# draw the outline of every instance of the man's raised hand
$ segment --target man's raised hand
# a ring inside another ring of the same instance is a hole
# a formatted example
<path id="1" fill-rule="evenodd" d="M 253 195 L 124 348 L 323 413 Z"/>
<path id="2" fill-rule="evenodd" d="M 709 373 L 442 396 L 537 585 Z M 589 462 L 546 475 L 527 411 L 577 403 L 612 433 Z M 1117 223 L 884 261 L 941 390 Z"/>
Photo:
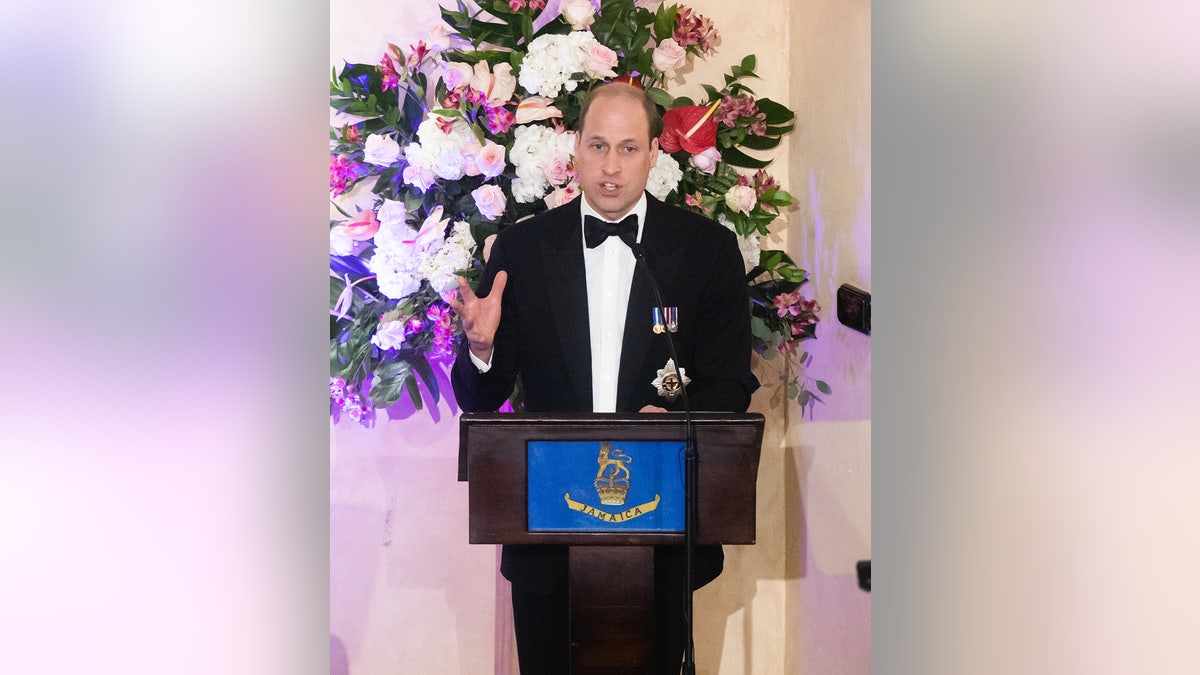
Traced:
<path id="1" fill-rule="evenodd" d="M 464 277 L 458 275 L 458 287 L 457 294 L 449 298 L 448 303 L 461 318 L 463 328 L 471 351 L 476 357 L 485 362 L 490 362 L 493 350 L 495 334 L 499 324 L 501 313 L 501 300 L 507 280 L 507 272 L 501 271 L 496 274 L 491 291 L 486 297 L 481 298 L 475 295 Z"/>

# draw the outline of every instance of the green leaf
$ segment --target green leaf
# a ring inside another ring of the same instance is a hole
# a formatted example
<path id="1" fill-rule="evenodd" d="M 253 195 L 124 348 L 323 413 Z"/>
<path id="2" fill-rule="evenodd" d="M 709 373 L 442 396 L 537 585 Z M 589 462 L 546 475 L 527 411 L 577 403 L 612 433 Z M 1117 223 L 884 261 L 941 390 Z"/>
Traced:
<path id="1" fill-rule="evenodd" d="M 832 393 L 832 389 L 826 382 L 819 380 L 816 381 L 816 386 L 819 391 L 827 395 Z"/>
<path id="2" fill-rule="evenodd" d="M 755 150 L 769 150 L 778 146 L 782 140 L 777 137 L 748 135 L 741 141 L 740 145 L 747 148 Z"/>
<path id="3" fill-rule="evenodd" d="M 730 147 L 721 151 L 722 159 L 732 165 L 745 168 L 754 169 L 759 169 L 768 167 L 773 162 L 770 160 L 761 160 L 755 159 L 747 155 L 736 148 Z"/>
<path id="4" fill-rule="evenodd" d="M 646 90 L 648 96 L 658 105 L 669 110 L 672 106 L 673 100 L 671 95 L 669 93 L 662 89 L 654 87 L 647 87 Z"/>
<path id="5" fill-rule="evenodd" d="M 423 402 L 418 387 L 416 379 L 411 376 L 404 381 L 404 389 L 408 392 L 411 401 L 415 409 L 419 411 L 423 409 Z"/>
<path id="6" fill-rule="evenodd" d="M 435 372 L 427 359 L 424 355 L 417 355 L 413 361 L 413 368 L 429 391 L 434 403 L 440 402 L 440 389 Z"/>
<path id="7" fill-rule="evenodd" d="M 769 125 L 776 125 L 788 123 L 795 118 L 794 112 L 785 106 L 770 99 L 766 98 L 760 98 L 754 102 L 759 111 L 766 116 L 766 120 Z"/>
<path id="8" fill-rule="evenodd" d="M 654 33 L 659 41 L 672 36 L 674 32 L 676 17 L 678 9 L 677 5 L 672 5 L 668 7 L 664 5 L 660 5 L 655 19 L 654 28 Z"/>

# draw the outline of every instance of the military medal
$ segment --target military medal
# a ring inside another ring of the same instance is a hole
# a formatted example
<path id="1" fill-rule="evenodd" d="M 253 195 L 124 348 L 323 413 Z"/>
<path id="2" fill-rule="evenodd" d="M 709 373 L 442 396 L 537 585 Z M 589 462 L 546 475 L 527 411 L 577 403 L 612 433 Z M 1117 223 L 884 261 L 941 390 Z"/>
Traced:
<path id="1" fill-rule="evenodd" d="M 666 307 L 663 308 L 665 312 L 666 326 L 667 330 L 673 333 L 677 332 L 678 328 L 678 307 Z"/>
<path id="2" fill-rule="evenodd" d="M 651 383 L 656 389 L 659 395 L 672 402 L 680 395 L 683 389 L 691 380 L 686 375 L 686 368 L 676 368 L 672 358 L 668 360 L 664 368 L 657 371 L 657 376 Z"/>
<path id="3" fill-rule="evenodd" d="M 654 306 L 652 309 L 652 329 L 655 334 L 662 334 L 664 330 L 672 332 L 677 332 L 678 328 L 678 307 L 662 307 Z"/>

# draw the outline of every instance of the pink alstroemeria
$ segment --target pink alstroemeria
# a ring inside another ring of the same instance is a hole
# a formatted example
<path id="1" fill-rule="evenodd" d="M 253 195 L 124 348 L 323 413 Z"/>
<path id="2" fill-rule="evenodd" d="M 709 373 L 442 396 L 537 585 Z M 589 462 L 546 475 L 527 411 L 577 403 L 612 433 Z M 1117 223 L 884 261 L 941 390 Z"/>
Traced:
<path id="1" fill-rule="evenodd" d="M 677 11 L 675 25 L 675 30 L 672 36 L 677 43 L 685 47 L 693 45 L 697 45 L 702 52 L 710 55 L 715 52 L 714 43 L 720 37 L 711 20 L 688 7 L 680 5 Z"/>
<path id="2" fill-rule="evenodd" d="M 489 131 L 494 134 L 501 134 L 506 133 L 515 122 L 515 117 L 514 113 L 503 107 L 488 108 L 487 120 L 487 124 Z"/>
<path id="3" fill-rule="evenodd" d="M 380 65 L 382 76 L 382 87 L 383 91 L 387 91 L 398 86 L 401 74 L 399 69 L 395 64 L 404 62 L 404 58 L 398 47 L 393 44 L 389 44 L 387 51 L 380 61 Z"/>
<path id="4" fill-rule="evenodd" d="M 418 41 L 417 45 L 410 45 L 410 53 L 405 64 L 410 68 L 414 68 L 422 62 L 429 55 L 430 51 L 424 41 Z"/>

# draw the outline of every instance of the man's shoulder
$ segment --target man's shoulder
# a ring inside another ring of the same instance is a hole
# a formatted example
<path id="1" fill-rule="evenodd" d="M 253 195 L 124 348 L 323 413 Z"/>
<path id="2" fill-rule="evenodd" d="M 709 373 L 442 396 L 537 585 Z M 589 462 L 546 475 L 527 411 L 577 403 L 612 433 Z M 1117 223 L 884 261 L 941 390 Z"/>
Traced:
<path id="1" fill-rule="evenodd" d="M 720 242 L 728 240 L 737 241 L 733 231 L 709 217 L 681 207 L 663 202 L 652 197 L 648 197 L 647 220 L 659 221 L 670 227 L 686 232 L 690 241 L 707 241 Z"/>
<path id="2" fill-rule="evenodd" d="M 534 241 L 545 241 L 550 234 L 568 226 L 573 222 L 578 225 L 580 221 L 579 207 L 577 203 L 572 202 L 527 218 L 507 226 L 501 230 L 500 235 L 504 240 L 506 244 L 522 244 Z"/>

